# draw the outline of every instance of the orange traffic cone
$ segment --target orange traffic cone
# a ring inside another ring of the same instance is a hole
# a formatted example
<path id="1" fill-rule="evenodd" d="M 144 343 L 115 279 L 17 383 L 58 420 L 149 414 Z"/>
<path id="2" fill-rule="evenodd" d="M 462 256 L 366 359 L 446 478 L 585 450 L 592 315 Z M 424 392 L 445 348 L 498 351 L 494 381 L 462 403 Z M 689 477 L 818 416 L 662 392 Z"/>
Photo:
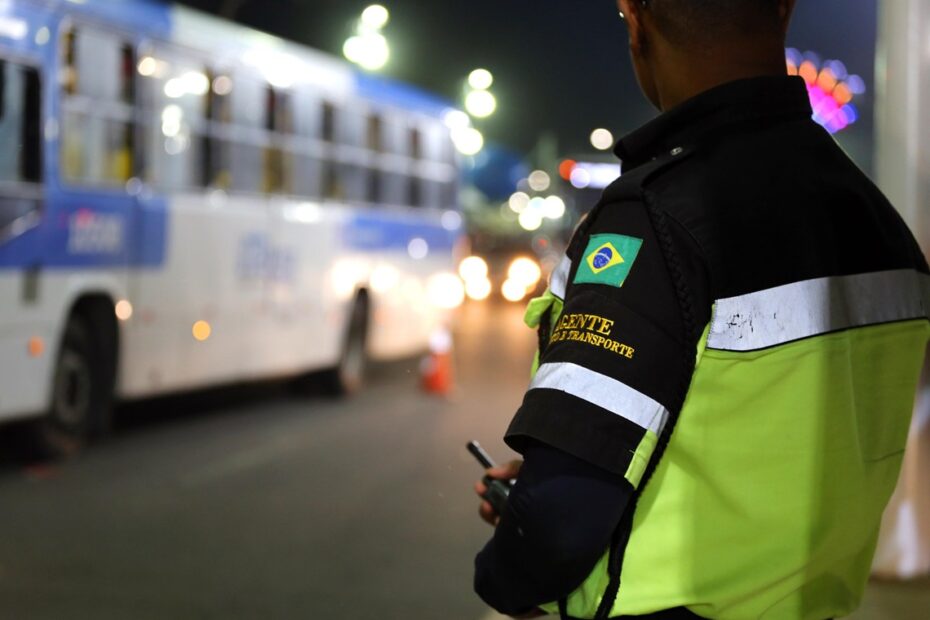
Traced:
<path id="1" fill-rule="evenodd" d="M 422 360 L 421 367 L 421 387 L 425 392 L 440 395 L 448 395 L 453 388 L 452 335 L 448 330 L 443 328 L 436 331 L 430 338 L 429 355 Z"/>

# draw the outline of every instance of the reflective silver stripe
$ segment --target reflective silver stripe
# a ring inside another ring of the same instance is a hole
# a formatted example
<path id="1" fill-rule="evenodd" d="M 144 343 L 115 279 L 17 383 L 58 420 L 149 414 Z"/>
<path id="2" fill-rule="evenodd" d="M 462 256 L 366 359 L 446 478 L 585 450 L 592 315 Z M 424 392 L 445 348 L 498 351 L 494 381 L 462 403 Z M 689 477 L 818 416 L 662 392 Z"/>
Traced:
<path id="1" fill-rule="evenodd" d="M 550 279 L 549 290 L 560 299 L 564 300 L 566 294 L 568 281 L 570 274 L 572 264 L 568 256 L 564 256 L 556 269 L 551 274 Z"/>
<path id="2" fill-rule="evenodd" d="M 577 365 L 568 363 L 548 363 L 540 367 L 529 389 L 552 389 L 570 394 L 626 419 L 645 429 L 661 434 L 669 417 L 669 412 L 660 404 L 651 398 L 614 379 Z"/>
<path id="3" fill-rule="evenodd" d="M 848 276 L 817 279 L 794 283 L 746 295 L 717 301 L 707 344 L 708 348 L 735 351 L 751 351 L 775 346 L 802 339 L 845 329 L 928 317 L 930 277 L 912 270 L 896 270 Z"/>

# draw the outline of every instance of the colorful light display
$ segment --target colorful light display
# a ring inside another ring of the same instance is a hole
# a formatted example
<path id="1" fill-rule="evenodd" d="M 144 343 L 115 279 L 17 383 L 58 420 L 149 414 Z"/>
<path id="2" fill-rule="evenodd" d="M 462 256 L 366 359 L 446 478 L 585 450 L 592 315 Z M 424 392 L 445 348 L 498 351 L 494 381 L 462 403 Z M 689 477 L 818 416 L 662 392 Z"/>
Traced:
<path id="1" fill-rule="evenodd" d="M 787 49 L 786 60 L 789 74 L 801 76 L 806 82 L 814 113 L 813 117 L 815 121 L 826 128 L 831 134 L 835 134 L 856 123 L 859 117 L 858 111 L 853 102 L 855 96 L 865 94 L 866 88 L 863 79 L 859 76 L 849 74 L 842 61 L 832 60 L 821 62 L 819 56 L 812 52 L 802 53 L 795 49 Z"/>

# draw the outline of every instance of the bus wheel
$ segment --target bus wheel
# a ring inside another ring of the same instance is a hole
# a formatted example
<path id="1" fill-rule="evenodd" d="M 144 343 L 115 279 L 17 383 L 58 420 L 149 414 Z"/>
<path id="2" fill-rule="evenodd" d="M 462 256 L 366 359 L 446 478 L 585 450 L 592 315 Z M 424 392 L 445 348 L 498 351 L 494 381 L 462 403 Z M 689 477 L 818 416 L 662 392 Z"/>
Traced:
<path id="1" fill-rule="evenodd" d="M 327 395 L 342 396 L 353 394 L 361 388 L 364 382 L 367 366 L 367 348 L 369 307 L 367 296 L 363 293 L 358 296 L 354 302 L 342 343 L 339 360 L 336 366 L 321 372 L 310 373 L 296 378 L 290 384 L 290 389 L 297 394 L 307 396 Z"/>
<path id="2" fill-rule="evenodd" d="M 325 390 L 334 395 L 350 395 L 359 391 L 364 383 L 368 363 L 367 356 L 367 349 L 369 318 L 369 306 L 367 296 L 363 293 L 356 298 L 349 319 L 343 342 L 338 365 L 324 373 L 322 378 Z"/>
<path id="3" fill-rule="evenodd" d="M 111 395 L 108 391 L 105 373 L 106 364 L 97 358 L 90 330 L 84 320 L 78 317 L 71 317 L 66 326 L 53 377 L 51 405 L 46 417 L 37 423 L 36 436 L 39 452 L 45 458 L 66 458 L 74 455 L 86 444 L 99 420 L 104 418 L 111 404 Z"/>

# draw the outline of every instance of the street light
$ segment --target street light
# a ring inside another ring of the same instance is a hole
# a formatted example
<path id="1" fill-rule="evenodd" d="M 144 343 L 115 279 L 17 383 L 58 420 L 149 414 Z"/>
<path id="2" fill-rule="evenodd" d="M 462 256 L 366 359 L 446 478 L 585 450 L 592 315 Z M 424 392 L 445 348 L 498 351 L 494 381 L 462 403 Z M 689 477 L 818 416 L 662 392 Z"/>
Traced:
<path id="1" fill-rule="evenodd" d="M 384 6 L 375 4 L 368 7 L 364 10 L 356 24 L 355 33 L 346 40 L 343 47 L 343 54 L 350 61 L 369 71 L 376 71 L 382 69 L 388 62 L 390 58 L 390 47 L 382 31 L 390 19 L 390 13 Z"/>
<path id="2" fill-rule="evenodd" d="M 369 71 L 377 71 L 386 65 L 390 57 L 390 49 L 386 38 L 379 33 L 369 33 L 369 34 L 351 36 L 344 44 L 343 53 L 347 59 Z"/>
<path id="3" fill-rule="evenodd" d="M 470 87 L 476 90 L 488 90 L 493 84 L 494 78 L 490 71 L 483 69 L 476 69 L 469 74 L 468 81 Z"/>
<path id="4" fill-rule="evenodd" d="M 450 135 L 455 146 L 460 153 L 467 156 L 477 155 L 484 148 L 484 138 L 480 131 L 471 127 L 460 127 L 452 130 Z"/>
<path id="5" fill-rule="evenodd" d="M 466 95 L 465 104 L 466 109 L 473 117 L 481 119 L 489 117 L 496 111 L 497 105 L 497 101 L 493 94 L 486 90 L 473 90 Z"/>
<path id="6" fill-rule="evenodd" d="M 597 149 L 604 151 L 608 150 L 614 145 L 614 139 L 613 135 L 609 130 L 602 128 L 598 128 L 593 131 L 590 137 L 591 144 Z"/>
<path id="7" fill-rule="evenodd" d="M 490 117 L 497 110 L 497 101 L 494 95 L 489 90 L 494 82 L 493 74 L 486 69 L 480 68 L 472 71 L 467 78 L 464 98 L 465 108 L 472 117 L 479 119 Z"/>
<path id="8" fill-rule="evenodd" d="M 386 26 L 390 19 L 390 14 L 387 8 L 379 4 L 375 4 L 367 7 L 361 14 L 361 24 L 366 27 L 379 31 Z"/>

